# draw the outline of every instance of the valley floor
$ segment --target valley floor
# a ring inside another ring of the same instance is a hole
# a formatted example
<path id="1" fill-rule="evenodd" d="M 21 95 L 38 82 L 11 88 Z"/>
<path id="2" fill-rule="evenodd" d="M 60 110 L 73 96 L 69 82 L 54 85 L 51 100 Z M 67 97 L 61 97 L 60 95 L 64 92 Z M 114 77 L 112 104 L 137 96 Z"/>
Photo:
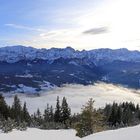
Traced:
<path id="1" fill-rule="evenodd" d="M 75 136 L 75 130 L 41 130 L 33 128 L 29 128 L 31 129 L 27 129 L 27 131 L 23 131 L 23 132 L 15 130 L 7 134 L 1 133 L 0 134 L 0 139 L 3 140 L 38 140 L 73 140 L 80 140 L 81 138 Z M 135 139 L 136 140 L 140 140 L 140 125 L 132 127 L 131 127 L 119 129 L 117 130 L 111 130 L 94 134 L 86 137 L 82 138 L 82 140 L 131 140 Z"/>

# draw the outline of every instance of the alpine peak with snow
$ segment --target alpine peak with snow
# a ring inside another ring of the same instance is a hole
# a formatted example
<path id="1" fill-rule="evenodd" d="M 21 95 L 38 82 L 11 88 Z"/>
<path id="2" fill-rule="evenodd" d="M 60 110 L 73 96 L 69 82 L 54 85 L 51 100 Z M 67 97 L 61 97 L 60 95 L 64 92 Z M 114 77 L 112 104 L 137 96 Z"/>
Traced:
<path id="1" fill-rule="evenodd" d="M 98 49 L 86 51 L 87 50 L 79 51 L 74 49 L 70 47 L 67 47 L 63 49 L 59 48 L 43 49 L 39 49 L 31 47 L 27 47 L 19 45 L 20 46 L 14 46 L 4 47 L 0 48 L 0 80 L 1 84 L 0 87 L 0 91 L 9 92 L 9 91 L 27 93 L 36 93 L 44 89 L 51 89 L 55 87 L 59 87 L 65 84 L 80 84 L 87 85 L 92 84 L 98 81 L 102 81 L 102 82 L 119 84 L 126 87 L 133 88 L 139 88 L 140 86 L 139 80 L 140 70 L 140 51 L 130 51 L 124 48 L 114 50 L 106 48 L 107 49 Z"/>
<path id="2" fill-rule="evenodd" d="M 0 48 L 0 61 L 11 63 L 13 63 L 17 62 L 21 60 L 27 60 L 31 61 L 36 59 L 47 60 L 55 60 L 61 58 L 68 59 L 72 59 L 76 58 L 78 59 L 82 59 L 84 58 L 89 59 L 95 62 L 97 62 L 101 60 L 105 60 L 110 62 L 116 60 L 123 61 L 138 62 L 136 61 L 140 62 L 140 52 L 138 51 L 129 51 L 128 49 L 124 48 L 117 49 L 113 50 L 108 48 L 100 49 L 89 50 L 89 51 L 84 50 L 80 51 L 76 50 L 69 46 L 63 49 L 59 48 L 54 48 L 48 49 L 42 48 L 44 49 L 39 49 L 31 47 L 21 46 L 23 45 L 19 45 L 15 46 L 9 46 Z"/>

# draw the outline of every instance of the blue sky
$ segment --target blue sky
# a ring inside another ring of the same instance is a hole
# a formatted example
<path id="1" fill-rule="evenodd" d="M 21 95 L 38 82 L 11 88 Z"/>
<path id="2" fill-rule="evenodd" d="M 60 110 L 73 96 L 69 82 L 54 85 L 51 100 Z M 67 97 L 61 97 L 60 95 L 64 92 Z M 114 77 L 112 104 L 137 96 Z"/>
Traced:
<path id="1" fill-rule="evenodd" d="M 77 49 L 83 49 L 106 48 L 106 47 L 113 48 L 117 48 L 126 47 L 129 49 L 139 49 L 140 41 L 140 29 L 139 25 L 140 22 L 137 17 L 140 11 L 138 5 L 140 4 L 138 0 L 74 0 L 22 0 L 24 1 L 14 0 L 9 1 L 7 0 L 0 0 L 0 46 L 15 45 L 19 44 L 41 48 L 62 47 L 71 46 Z"/>

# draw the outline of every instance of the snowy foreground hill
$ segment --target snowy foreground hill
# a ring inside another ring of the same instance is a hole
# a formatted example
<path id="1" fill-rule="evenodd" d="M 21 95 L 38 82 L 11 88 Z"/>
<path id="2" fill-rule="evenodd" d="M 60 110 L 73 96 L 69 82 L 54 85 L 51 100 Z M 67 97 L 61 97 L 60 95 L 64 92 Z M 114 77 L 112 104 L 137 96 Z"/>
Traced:
<path id="1" fill-rule="evenodd" d="M 3 140 L 38 140 L 73 140 L 80 140 L 81 138 L 75 136 L 75 133 L 77 133 L 73 130 L 42 130 L 31 128 L 29 129 L 26 130 L 28 131 L 16 131 L 16 130 L 9 133 L 8 134 L 0 133 L 0 139 Z M 124 128 L 116 130 L 111 130 L 98 133 L 82 138 L 82 140 L 131 140 L 135 139 L 136 140 L 140 140 L 140 125 L 137 125 L 139 126 Z"/>

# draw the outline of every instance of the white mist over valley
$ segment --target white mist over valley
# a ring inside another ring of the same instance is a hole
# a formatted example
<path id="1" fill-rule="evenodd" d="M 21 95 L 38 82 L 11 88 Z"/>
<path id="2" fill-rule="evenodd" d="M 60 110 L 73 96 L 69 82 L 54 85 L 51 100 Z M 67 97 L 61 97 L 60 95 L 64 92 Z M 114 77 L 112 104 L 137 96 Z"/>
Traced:
<path id="1" fill-rule="evenodd" d="M 124 102 L 126 101 L 136 103 L 134 104 L 140 103 L 140 90 L 137 90 L 125 88 L 117 85 L 102 83 L 95 83 L 97 84 L 85 86 L 81 85 L 76 85 L 78 84 L 72 85 L 65 85 L 62 87 L 58 87 L 50 91 L 45 91 L 41 93 L 40 92 L 40 96 L 31 96 L 20 94 L 18 94 L 19 97 L 22 103 L 23 103 L 26 101 L 30 113 L 35 113 L 38 108 L 42 111 L 46 108 L 47 104 L 52 105 L 55 107 L 57 95 L 58 96 L 60 97 L 60 101 L 63 97 L 66 97 L 69 104 L 71 108 L 72 113 L 79 113 L 82 107 L 89 99 L 89 98 L 93 98 L 95 100 L 95 104 L 94 104 L 96 108 L 103 107 L 107 104 L 110 103 L 116 102 L 119 103 Z M 14 96 L 10 97 L 6 97 L 6 100 L 9 105 L 11 105 L 13 101 Z"/>

